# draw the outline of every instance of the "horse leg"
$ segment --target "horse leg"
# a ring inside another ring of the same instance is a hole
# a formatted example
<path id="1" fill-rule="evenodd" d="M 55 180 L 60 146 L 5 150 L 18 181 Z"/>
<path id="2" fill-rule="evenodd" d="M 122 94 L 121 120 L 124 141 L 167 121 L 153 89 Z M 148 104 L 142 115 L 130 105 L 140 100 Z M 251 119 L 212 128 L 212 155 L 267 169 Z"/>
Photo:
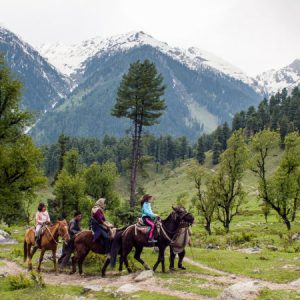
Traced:
<path id="1" fill-rule="evenodd" d="M 52 253 L 53 258 L 54 270 L 57 275 L 57 271 L 56 256 L 56 249 L 54 249 L 53 248 Z"/>
<path id="2" fill-rule="evenodd" d="M 83 262 L 85 258 L 88 254 L 90 250 L 91 249 L 84 249 L 85 251 L 80 252 L 82 253 L 78 253 L 78 258 L 77 258 L 79 273 L 81 275 L 83 275 L 83 270 L 82 268 Z"/>
<path id="3" fill-rule="evenodd" d="M 178 254 L 179 258 L 178 263 L 178 268 L 185 270 L 186 270 L 186 266 L 185 268 L 182 264 L 185 254 L 185 250 L 182 251 L 182 252 Z"/>
<path id="4" fill-rule="evenodd" d="M 157 261 L 154 266 L 153 269 L 153 271 L 155 271 L 159 264 L 160 263 L 162 263 L 162 270 L 163 274 L 165 272 L 164 257 L 164 253 L 165 247 L 163 248 L 159 248 L 159 253 Z"/>
<path id="5" fill-rule="evenodd" d="M 135 247 L 136 249 L 135 253 L 134 258 L 144 266 L 145 270 L 150 270 L 149 266 L 141 259 L 141 256 L 140 258 L 143 248 L 141 247 L 137 246 Z"/>
<path id="6" fill-rule="evenodd" d="M 171 270 L 175 270 L 174 266 L 175 256 L 176 256 L 174 252 L 173 251 L 172 247 L 170 247 L 170 264 L 169 269 Z"/>
<path id="7" fill-rule="evenodd" d="M 123 259 L 122 255 L 120 255 L 119 260 L 119 272 L 122 272 L 123 268 Z"/>
<path id="8" fill-rule="evenodd" d="M 76 272 L 76 266 L 77 260 L 76 256 L 73 256 L 71 260 L 72 262 L 72 269 L 71 274 L 77 273 Z"/>
<path id="9" fill-rule="evenodd" d="M 102 268 L 101 273 L 102 273 L 102 277 L 105 277 L 106 270 L 108 265 L 109 265 L 110 261 L 110 260 L 111 259 L 107 258 Z"/>
<path id="10" fill-rule="evenodd" d="M 44 254 L 46 250 L 45 249 L 41 249 L 41 254 L 40 255 L 39 262 L 37 270 L 39 273 L 41 269 L 41 264 L 43 260 Z"/>

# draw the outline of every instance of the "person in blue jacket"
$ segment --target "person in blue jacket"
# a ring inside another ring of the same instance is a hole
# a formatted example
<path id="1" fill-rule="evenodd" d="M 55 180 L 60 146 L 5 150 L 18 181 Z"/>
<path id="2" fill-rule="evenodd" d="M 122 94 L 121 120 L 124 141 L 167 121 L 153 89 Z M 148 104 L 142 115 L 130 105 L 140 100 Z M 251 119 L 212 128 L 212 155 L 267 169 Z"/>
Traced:
<path id="1" fill-rule="evenodd" d="M 148 194 L 145 194 L 142 199 L 141 201 L 142 213 L 142 217 L 144 224 L 150 226 L 151 228 L 149 234 L 149 241 L 147 242 L 153 243 L 157 242 L 154 238 L 153 234 L 154 232 L 155 225 L 153 221 L 155 220 L 155 218 L 159 217 L 157 214 L 153 213 L 151 207 L 151 203 L 153 199 L 152 195 Z"/>

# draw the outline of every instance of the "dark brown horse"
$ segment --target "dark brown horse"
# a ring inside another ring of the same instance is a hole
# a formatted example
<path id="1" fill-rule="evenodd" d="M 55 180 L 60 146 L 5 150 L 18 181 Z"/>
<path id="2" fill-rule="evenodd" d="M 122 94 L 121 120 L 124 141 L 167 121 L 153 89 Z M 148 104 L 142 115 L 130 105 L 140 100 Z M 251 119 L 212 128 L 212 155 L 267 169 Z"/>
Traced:
<path id="1" fill-rule="evenodd" d="M 93 241 L 93 235 L 92 231 L 88 230 L 87 231 L 83 231 L 81 232 L 75 237 L 74 242 L 74 247 L 75 255 L 72 259 L 72 273 L 76 273 L 76 263 L 78 264 L 79 274 L 82 275 L 83 271 L 82 267 L 84 260 L 90 251 L 91 251 L 98 254 L 105 254 L 105 249 L 104 244 L 100 241 L 101 238 L 95 241 Z M 110 262 L 110 258 L 107 258 L 101 270 L 102 276 L 105 276 L 106 269 Z M 72 253 L 67 253 L 68 256 Z M 116 231 L 119 232 L 120 230 Z"/>
<path id="2" fill-rule="evenodd" d="M 121 249 L 120 269 L 122 266 L 122 262 L 124 262 L 129 273 L 133 271 L 129 268 L 128 260 L 128 255 L 134 247 L 135 249 L 135 253 L 134 258 L 143 265 L 145 269 L 150 269 L 148 265 L 141 259 L 141 254 L 144 247 L 153 247 L 154 245 L 148 243 L 148 236 L 140 231 L 136 230 L 136 225 L 131 225 L 126 229 L 122 232 L 118 233 L 114 240 L 112 244 L 111 255 L 111 264 L 114 268 L 116 261 L 117 255 Z M 170 243 L 176 239 L 180 225 L 184 222 L 188 224 L 192 224 L 194 220 L 193 215 L 181 207 L 173 208 L 172 213 L 164 220 L 162 220 L 161 224 L 160 233 L 155 229 L 154 235 L 157 240 L 156 246 L 159 248 L 159 253 L 157 261 L 152 269 L 155 271 L 160 262 L 162 266 L 162 272 L 165 272 L 165 266 L 164 255 L 166 247 L 170 245 Z"/>
<path id="3" fill-rule="evenodd" d="M 60 236 L 67 241 L 71 240 L 69 235 L 67 223 L 64 219 L 50 226 L 46 226 L 45 230 L 41 238 L 39 247 L 41 250 L 38 267 L 37 270 L 40 271 L 42 261 L 43 261 L 44 254 L 46 250 L 51 250 L 53 255 L 54 270 L 57 271 L 56 264 L 56 253 L 58 242 L 59 236 Z M 28 256 L 28 269 L 32 271 L 32 258 L 38 248 L 33 246 L 35 245 L 35 228 L 30 228 L 26 230 L 24 240 L 24 261 L 26 262 Z M 33 248 L 31 252 L 32 246 Z"/>

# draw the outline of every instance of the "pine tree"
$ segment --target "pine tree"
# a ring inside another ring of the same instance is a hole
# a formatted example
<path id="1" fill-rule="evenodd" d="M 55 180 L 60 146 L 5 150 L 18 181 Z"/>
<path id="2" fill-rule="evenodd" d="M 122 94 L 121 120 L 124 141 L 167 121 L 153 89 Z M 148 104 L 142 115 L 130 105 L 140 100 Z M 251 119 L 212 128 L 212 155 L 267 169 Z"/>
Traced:
<path id="1" fill-rule="evenodd" d="M 198 140 L 196 152 L 196 157 L 197 161 L 201 164 L 203 164 L 205 160 L 205 153 L 204 151 L 203 140 L 201 136 Z"/>
<path id="2" fill-rule="evenodd" d="M 136 193 L 138 165 L 141 154 L 141 142 L 143 130 L 145 126 L 148 127 L 153 125 L 159 123 L 158 119 L 162 114 L 166 107 L 165 102 L 161 97 L 164 95 L 165 88 L 162 75 L 157 73 L 156 66 L 147 59 L 143 62 L 138 61 L 130 65 L 128 73 L 124 75 L 120 84 L 118 91 L 116 103 L 112 111 L 112 115 L 121 118 L 128 118 L 132 123 L 132 153 L 130 187 L 130 207 L 134 208 L 136 201 Z"/>
<path id="3" fill-rule="evenodd" d="M 219 163 L 219 160 L 221 152 L 222 147 L 221 143 L 217 140 L 216 139 L 213 145 L 212 151 L 213 151 L 212 159 L 212 163 L 215 165 Z"/>

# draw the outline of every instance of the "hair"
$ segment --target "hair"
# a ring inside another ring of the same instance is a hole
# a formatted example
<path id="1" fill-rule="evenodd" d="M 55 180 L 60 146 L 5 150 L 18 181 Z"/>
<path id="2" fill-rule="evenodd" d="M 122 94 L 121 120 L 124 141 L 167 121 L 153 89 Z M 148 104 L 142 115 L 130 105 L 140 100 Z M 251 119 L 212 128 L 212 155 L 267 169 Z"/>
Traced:
<path id="1" fill-rule="evenodd" d="M 39 203 L 38 207 L 38 211 L 41 212 L 44 207 L 45 207 L 47 206 L 43 203 Z"/>
<path id="2" fill-rule="evenodd" d="M 81 215 L 81 212 L 80 211 L 76 211 L 74 214 L 74 217 L 78 217 L 76 216 Z"/>
<path id="3" fill-rule="evenodd" d="M 148 194 L 146 194 L 142 197 L 141 202 L 141 207 L 142 207 L 144 203 L 149 201 L 150 198 L 152 198 L 152 195 Z"/>

